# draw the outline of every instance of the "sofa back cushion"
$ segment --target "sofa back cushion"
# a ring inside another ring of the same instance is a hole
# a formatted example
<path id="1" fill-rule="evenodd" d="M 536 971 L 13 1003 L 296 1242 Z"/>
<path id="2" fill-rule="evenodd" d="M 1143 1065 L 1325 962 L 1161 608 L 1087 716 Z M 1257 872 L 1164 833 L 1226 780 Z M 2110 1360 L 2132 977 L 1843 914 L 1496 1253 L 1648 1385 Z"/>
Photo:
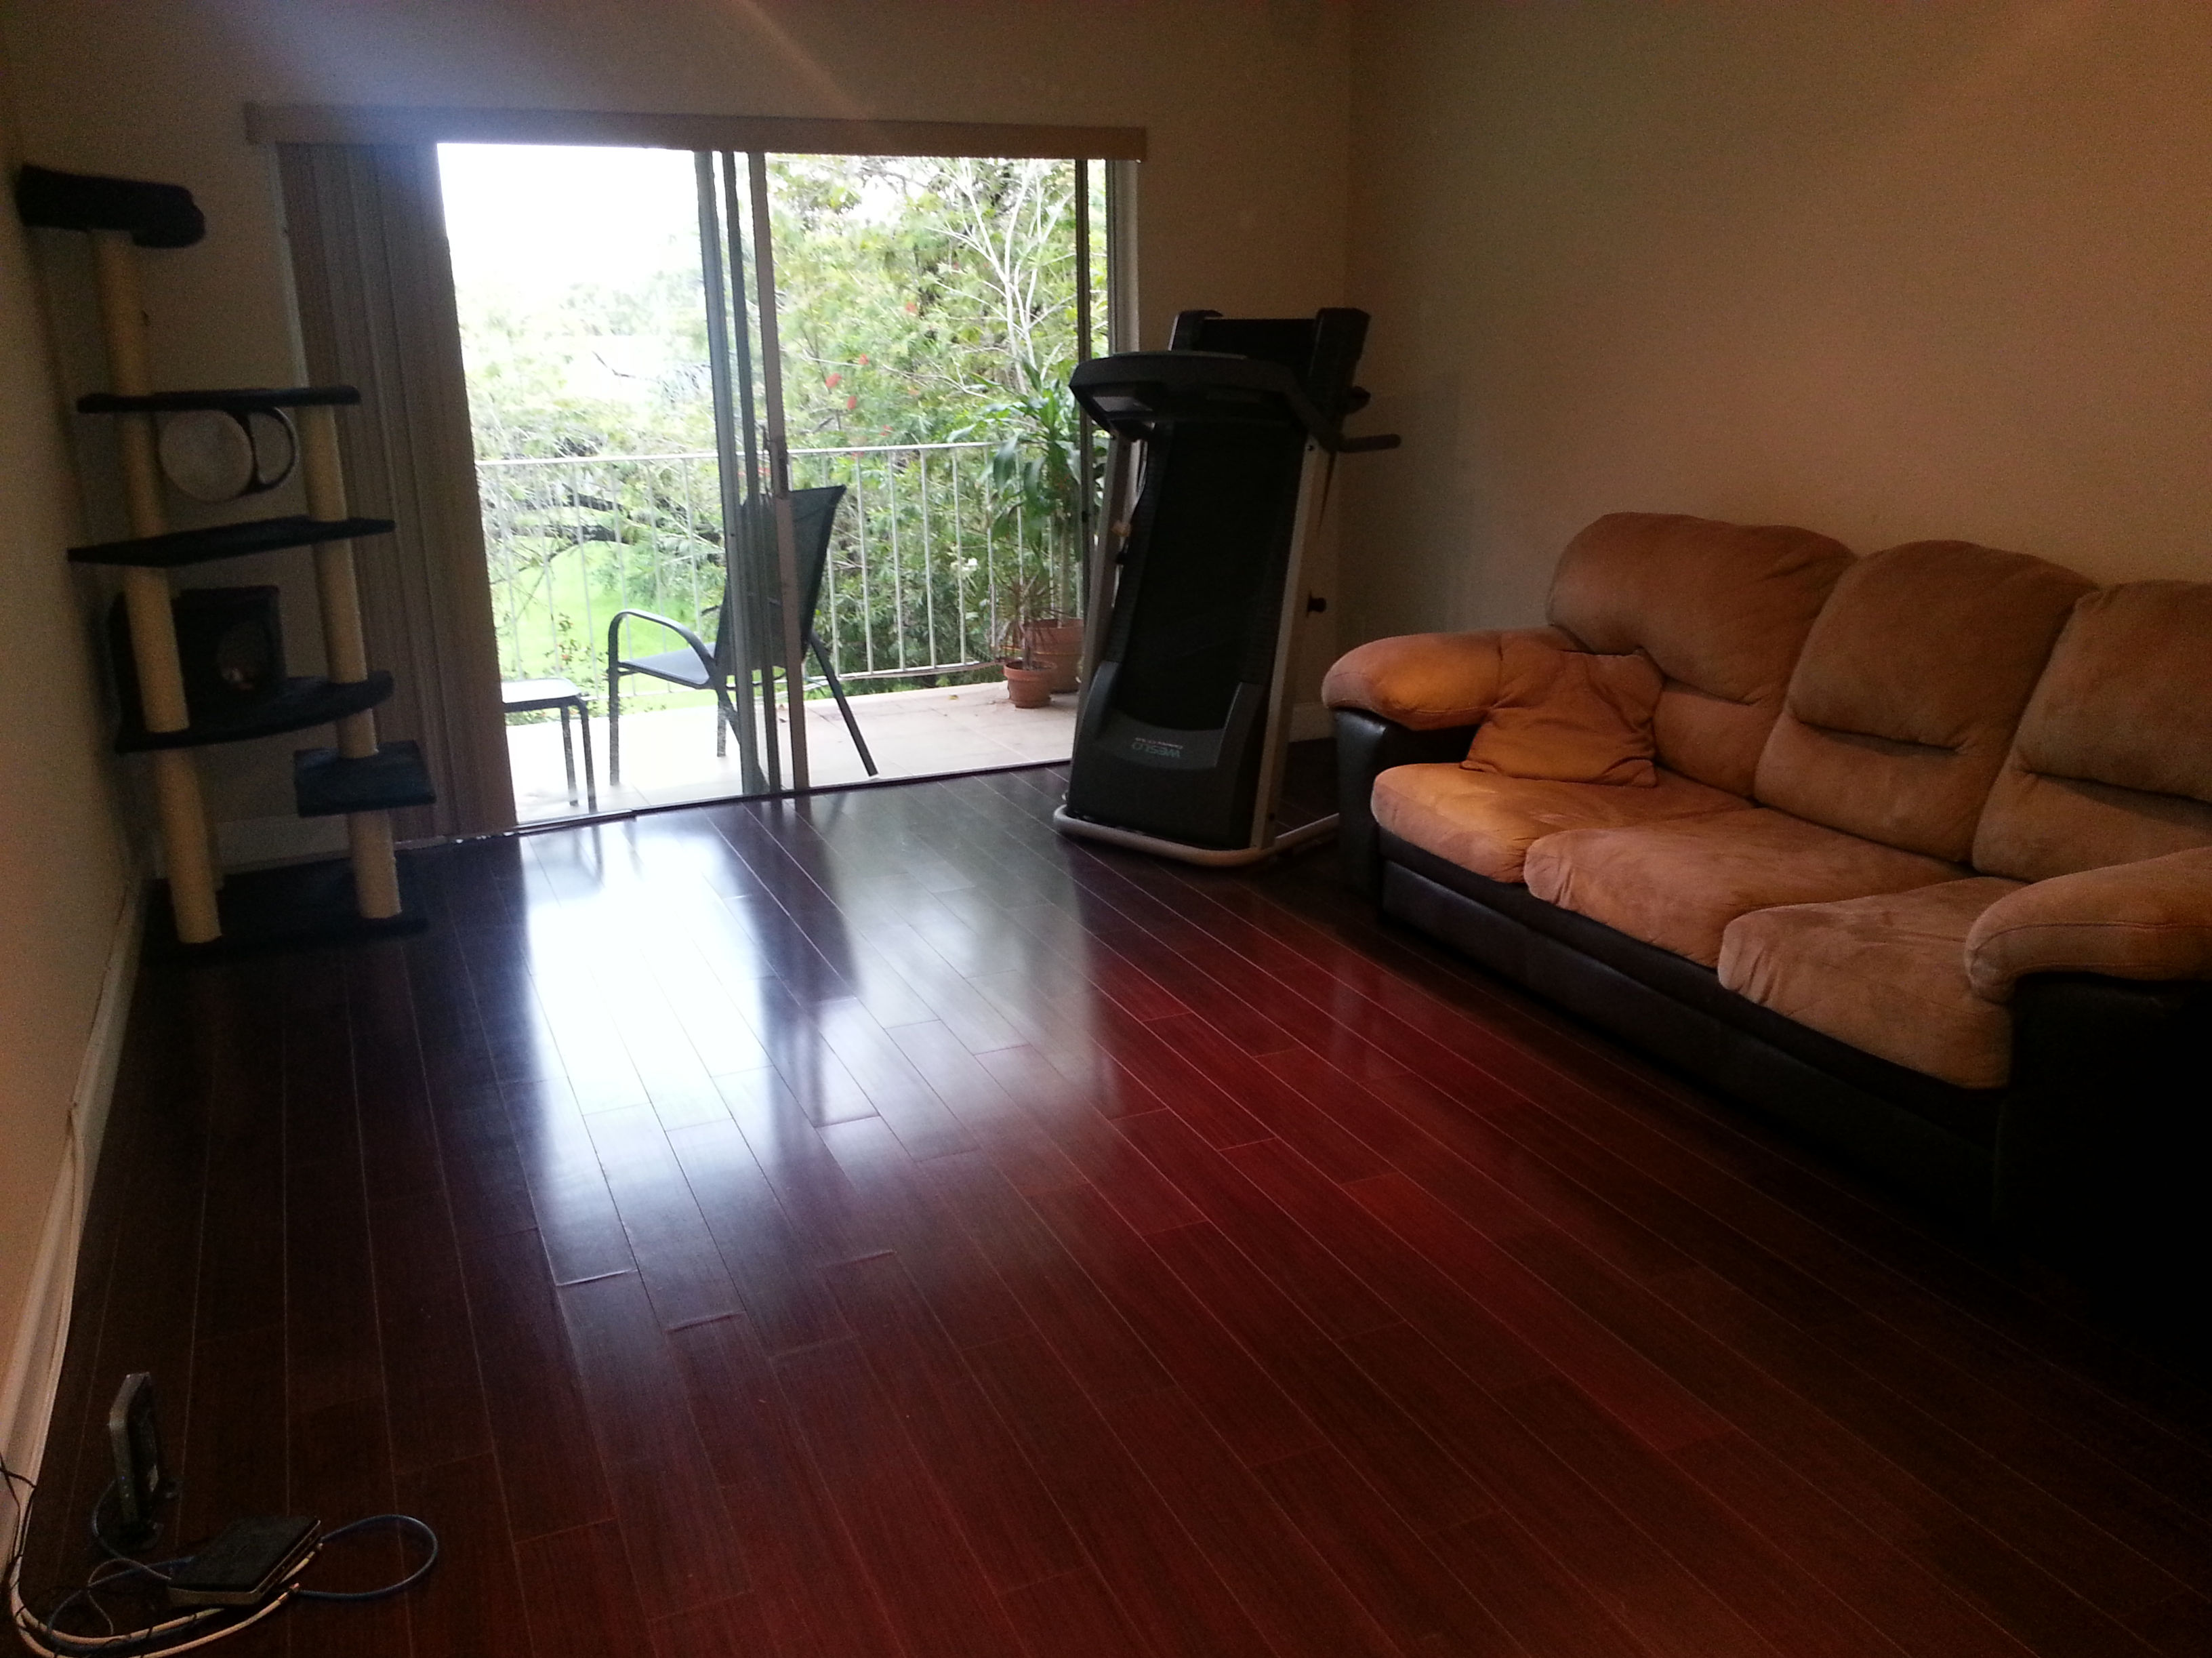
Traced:
<path id="1" fill-rule="evenodd" d="M 2148 580 L 2096 590 L 2076 604 L 2024 715 L 1977 832 L 1972 855 L 1978 869 L 2033 881 L 2212 844 L 2212 584 Z"/>
<path id="2" fill-rule="evenodd" d="M 1665 677 L 1654 723 L 1657 759 L 1666 766 L 1711 786 L 1748 795 L 1760 752 L 1778 711 L 1796 655 L 1832 587 L 1853 559 L 1848 549 L 1826 536 L 1785 526 L 1743 526 L 1676 515 L 1619 513 L 1600 518 L 1577 535 L 1562 555 L 1550 594 L 1549 619 L 1593 653 L 1646 652 Z"/>
<path id="3" fill-rule="evenodd" d="M 1757 768 L 1753 795 L 1763 804 L 1893 847 L 1959 863 L 1969 856 L 1978 821 L 2025 706 L 2073 604 L 2092 586 L 2084 577 L 2041 559 L 1965 543 L 1929 541 L 1903 546 L 1859 561 L 1838 582 L 1808 636 Z"/>

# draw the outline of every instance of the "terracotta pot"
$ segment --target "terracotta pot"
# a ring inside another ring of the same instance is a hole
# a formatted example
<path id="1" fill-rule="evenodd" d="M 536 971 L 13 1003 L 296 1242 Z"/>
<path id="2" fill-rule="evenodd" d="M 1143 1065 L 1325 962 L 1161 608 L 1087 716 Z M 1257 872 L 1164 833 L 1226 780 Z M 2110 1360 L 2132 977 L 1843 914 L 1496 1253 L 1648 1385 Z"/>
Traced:
<path id="1" fill-rule="evenodd" d="M 1054 692 L 1073 692 L 1078 688 L 1079 667 L 1084 644 L 1084 625 L 1079 619 L 1070 618 L 1048 618 L 1025 622 L 1022 629 L 1026 659 L 1052 670 L 1051 689 Z"/>
<path id="2" fill-rule="evenodd" d="M 1011 700 L 1018 708 L 1037 708 L 1048 705 L 1051 699 L 1053 669 L 1043 666 L 1027 666 L 1012 659 L 1000 663 Z"/>

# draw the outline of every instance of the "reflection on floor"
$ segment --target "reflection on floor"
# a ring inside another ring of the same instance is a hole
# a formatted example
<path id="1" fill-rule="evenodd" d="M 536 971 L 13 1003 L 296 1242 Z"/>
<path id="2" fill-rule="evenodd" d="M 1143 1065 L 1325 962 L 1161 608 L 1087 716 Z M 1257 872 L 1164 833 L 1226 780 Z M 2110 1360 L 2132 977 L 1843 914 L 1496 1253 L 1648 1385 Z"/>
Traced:
<path id="1" fill-rule="evenodd" d="M 143 969 L 90 1210 L 21 1592 L 43 1608 L 97 1569 L 86 1521 L 112 1477 L 106 1408 L 125 1373 L 154 1373 L 179 1486 L 164 1555 L 250 1515 L 420 1515 L 444 1545 L 436 1570 L 396 1600 L 290 1606 L 220 1658 L 2155 1658 L 2212 1651 L 2212 1397 L 2044 1300 L 2000 1252 L 1899 1207 L 1734 1109 L 1373 916 L 1322 851 L 1248 871 L 1195 870 L 1053 833 L 1060 774 L 1043 767 L 769 803 L 733 803 L 428 850 L 415 858 L 431 930 L 406 941 Z M 398 1576 L 397 1542 L 372 1533 L 313 1564 L 316 1588 Z"/>
<path id="2" fill-rule="evenodd" d="M 591 743 L 599 778 L 596 806 L 585 798 L 582 754 L 576 754 L 575 786 L 570 788 L 558 722 L 509 726 L 507 739 L 519 822 L 541 822 L 593 812 L 610 813 L 727 798 L 743 792 L 735 744 L 725 758 L 716 759 L 712 709 L 696 707 L 624 715 L 622 721 L 623 781 L 617 787 L 608 781 L 607 722 L 602 717 L 591 722 Z M 851 703 L 882 777 L 920 777 L 1067 759 L 1072 747 L 1076 698 L 1061 694 L 1042 710 L 1015 709 L 1000 684 L 854 696 Z M 805 704 L 811 777 L 816 786 L 863 781 L 866 774 L 834 703 L 823 698 Z"/>

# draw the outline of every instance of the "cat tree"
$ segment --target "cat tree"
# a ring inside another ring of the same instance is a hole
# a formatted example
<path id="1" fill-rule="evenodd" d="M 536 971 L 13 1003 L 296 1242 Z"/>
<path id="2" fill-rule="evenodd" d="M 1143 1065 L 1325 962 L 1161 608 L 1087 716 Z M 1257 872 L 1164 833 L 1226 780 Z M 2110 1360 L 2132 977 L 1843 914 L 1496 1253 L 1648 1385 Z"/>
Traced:
<path id="1" fill-rule="evenodd" d="M 318 942 L 412 930 L 423 924 L 420 908 L 406 902 L 389 813 L 435 800 L 417 744 L 379 741 L 374 709 L 393 694 L 392 674 L 368 667 L 354 565 L 354 541 L 392 532 L 392 521 L 349 515 L 337 439 L 337 411 L 361 401 L 353 387 L 153 391 L 136 248 L 191 247 L 204 235 L 204 218 L 182 187 L 25 168 L 17 181 L 18 208 L 26 223 L 88 233 L 91 243 L 112 390 L 80 399 L 78 411 L 113 420 L 131 539 L 70 550 L 71 561 L 119 570 L 131 673 L 117 663 L 118 681 L 137 681 L 122 710 L 116 749 L 149 756 L 166 869 L 169 918 L 176 943 L 191 954 L 268 944 Z M 215 709 L 190 707 L 168 572 L 189 566 L 300 546 L 313 547 L 326 673 L 273 680 L 250 700 Z M 279 412 L 295 422 L 308 513 L 172 532 L 167 526 L 156 418 L 204 410 L 239 417 Z M 295 755 L 295 803 L 301 816 L 345 816 L 349 857 L 223 878 L 214 853 L 192 751 L 325 726 L 335 727 L 336 744 Z"/>

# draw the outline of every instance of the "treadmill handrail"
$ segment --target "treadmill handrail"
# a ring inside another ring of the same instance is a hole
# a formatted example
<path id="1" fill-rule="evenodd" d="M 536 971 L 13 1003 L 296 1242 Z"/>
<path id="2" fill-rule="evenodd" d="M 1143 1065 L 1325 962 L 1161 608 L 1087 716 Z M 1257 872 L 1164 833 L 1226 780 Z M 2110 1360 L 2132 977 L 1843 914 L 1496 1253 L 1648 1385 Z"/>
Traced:
<path id="1" fill-rule="evenodd" d="M 1144 406 L 1155 408 L 1176 391 L 1200 393 L 1216 390 L 1258 393 L 1278 402 L 1314 441 L 1333 452 L 1397 447 L 1396 437 L 1350 439 L 1316 406 L 1292 371 L 1277 362 L 1222 353 L 1182 350 L 1118 353 L 1091 359 L 1077 366 L 1070 377 L 1070 389 L 1091 416 L 1116 434 L 1137 436 L 1123 430 L 1126 425 L 1142 423 L 1146 417 L 1103 406 L 1101 398 L 1117 392 Z"/>

